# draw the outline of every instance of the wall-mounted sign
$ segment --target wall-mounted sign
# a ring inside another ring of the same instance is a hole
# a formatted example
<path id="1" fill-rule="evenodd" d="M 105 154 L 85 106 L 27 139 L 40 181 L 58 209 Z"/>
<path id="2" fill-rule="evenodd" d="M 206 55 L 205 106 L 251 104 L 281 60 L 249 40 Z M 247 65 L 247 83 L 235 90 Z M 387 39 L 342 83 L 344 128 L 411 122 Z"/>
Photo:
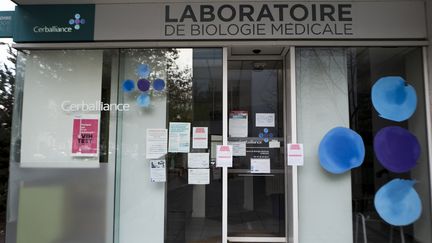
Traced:
<path id="1" fill-rule="evenodd" d="M 168 135 L 167 129 L 147 129 L 146 133 L 146 159 L 158 159 L 166 155 L 167 151 Z"/>
<path id="2" fill-rule="evenodd" d="M 163 159 L 159 159 L 161 160 L 150 160 L 150 174 L 151 182 L 166 182 L 166 161 Z"/>
<path id="3" fill-rule="evenodd" d="M 188 168 L 209 168 L 209 153 L 189 153 L 188 156 Z"/>
<path id="4" fill-rule="evenodd" d="M 303 166 L 304 164 L 304 153 L 303 144 L 288 144 L 287 147 L 288 165 L 295 166 Z"/>
<path id="5" fill-rule="evenodd" d="M 197 149 L 207 149 L 208 147 L 208 127 L 193 127 L 192 132 L 192 148 Z"/>
<path id="6" fill-rule="evenodd" d="M 13 35 L 13 21 L 14 11 L 1 11 L 0 14 L 0 38 L 11 38 Z"/>
<path id="7" fill-rule="evenodd" d="M 117 4 L 83 5 L 66 4 L 62 5 L 21 5 L 16 7 L 15 17 L 16 21 L 13 35 L 15 42 L 86 41 L 103 41 L 114 40 L 118 41 L 137 40 L 196 40 L 275 39 L 279 40 L 306 39 L 427 39 L 425 3 L 421 1 L 407 1 L 345 2 L 234 2 L 228 2 L 183 3 L 177 2 L 167 3 Z M 98 14 L 95 18 L 95 10 Z"/>
<path id="8" fill-rule="evenodd" d="M 170 122 L 169 125 L 169 145 L 168 152 L 175 153 L 189 153 L 190 147 L 190 134 L 191 124 L 186 122 Z"/>
<path id="9" fill-rule="evenodd" d="M 94 27 L 95 5 L 68 5 L 20 5 L 16 7 L 15 16 L 15 28 L 13 36 L 15 42 L 64 41 L 92 41 L 94 37 Z"/>
<path id="10" fill-rule="evenodd" d="M 99 140 L 99 120 L 97 115 L 87 115 L 85 116 L 81 116 L 74 118 L 73 123 L 72 146 L 72 155 L 74 156 L 87 157 L 91 157 L 98 156 Z"/>
<path id="11" fill-rule="evenodd" d="M 231 111 L 229 114 L 229 136 L 232 137 L 247 137 L 248 135 L 248 112 L 246 111 Z"/>
<path id="12" fill-rule="evenodd" d="M 232 167 L 232 163 L 233 159 L 232 158 L 233 154 L 232 152 L 233 150 L 231 145 L 217 145 L 216 148 L 216 166 L 219 167 Z"/>
<path id="13" fill-rule="evenodd" d="M 426 39 L 425 3 L 421 1 L 405 1 L 333 2 L 310 1 L 305 2 L 231 2 L 180 3 L 180 2 L 167 3 L 96 5 L 98 14 L 95 25 L 95 40 L 182 40 L 273 39 L 281 40 L 286 39 Z"/>
<path id="14" fill-rule="evenodd" d="M 209 184 L 210 182 L 210 169 L 188 169 L 188 184 L 202 185 Z"/>

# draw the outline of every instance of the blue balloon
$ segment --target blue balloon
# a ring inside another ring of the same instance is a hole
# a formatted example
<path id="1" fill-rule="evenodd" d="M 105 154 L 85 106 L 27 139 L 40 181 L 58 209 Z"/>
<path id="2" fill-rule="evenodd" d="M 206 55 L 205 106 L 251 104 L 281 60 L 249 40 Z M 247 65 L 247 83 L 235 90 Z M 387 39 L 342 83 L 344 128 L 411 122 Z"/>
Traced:
<path id="1" fill-rule="evenodd" d="M 154 90 L 159 91 L 163 91 L 165 88 L 165 81 L 161 79 L 157 79 L 153 81 L 153 86 Z"/>
<path id="2" fill-rule="evenodd" d="M 416 183 L 412 180 L 394 179 L 379 189 L 375 196 L 374 203 L 376 209 L 381 218 L 388 223 L 395 226 L 403 226 L 411 224 L 417 220 L 421 216 L 422 208 L 421 199 L 416 191 L 412 186 Z"/>
<path id="3" fill-rule="evenodd" d="M 398 126 L 389 126 L 379 130 L 377 134 L 375 135 L 373 144 L 376 157 L 383 167 L 392 172 L 399 173 L 407 172 L 416 166 L 421 153 L 421 147 L 416 137 L 406 129 Z"/>
<path id="4" fill-rule="evenodd" d="M 148 77 L 151 71 L 150 67 L 148 66 L 150 65 L 144 64 L 139 64 L 137 70 L 137 74 L 139 77 L 146 78 Z"/>
<path id="5" fill-rule="evenodd" d="M 327 171 L 331 173 L 338 174 L 343 173 L 362 164 L 365 156 L 365 149 L 362 137 L 354 131 L 350 129 L 342 127 L 337 127 L 330 130 L 322 139 L 319 146 L 319 158 L 321 166 Z"/>
<path id="6" fill-rule="evenodd" d="M 417 103 L 417 97 L 415 89 L 411 85 L 407 84 L 405 80 L 401 77 L 397 76 L 390 76 L 381 78 L 373 85 L 372 90 L 372 102 L 375 109 L 379 114 L 382 117 L 386 119 L 399 122 L 406 120 L 412 116 L 416 109 Z"/>
<path id="7" fill-rule="evenodd" d="M 134 90 L 135 86 L 135 84 L 133 80 L 126 80 L 124 81 L 123 82 L 122 87 L 124 92 L 128 93 Z"/>
<path id="8" fill-rule="evenodd" d="M 142 94 L 138 96 L 137 101 L 138 106 L 146 108 L 147 106 L 148 108 L 151 102 L 150 96 L 146 93 L 142 93 Z"/>

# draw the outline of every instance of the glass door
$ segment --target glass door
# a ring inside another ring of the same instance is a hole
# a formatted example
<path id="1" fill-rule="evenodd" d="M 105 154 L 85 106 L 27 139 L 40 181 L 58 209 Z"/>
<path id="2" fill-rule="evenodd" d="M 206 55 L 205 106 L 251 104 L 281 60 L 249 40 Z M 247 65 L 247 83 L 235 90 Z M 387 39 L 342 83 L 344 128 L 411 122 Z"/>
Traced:
<path id="1" fill-rule="evenodd" d="M 116 182 L 115 243 L 154 242 L 177 243 L 277 242 L 286 242 L 286 194 L 286 171 L 284 151 L 285 137 L 284 72 L 282 56 L 278 54 L 271 60 L 244 60 L 228 61 L 227 48 L 190 48 L 184 49 L 167 48 L 163 49 L 120 49 L 118 67 L 118 103 L 130 105 L 128 111 L 119 112 L 117 125 Z M 216 145 L 230 144 L 234 147 L 233 168 L 216 167 Z"/>
<path id="2" fill-rule="evenodd" d="M 118 118 L 117 141 L 119 148 L 117 155 L 116 178 L 116 243 L 139 243 L 143 242 L 168 243 L 221 243 L 222 184 L 221 179 L 221 168 L 215 168 L 214 153 L 216 144 L 222 144 L 222 48 L 170 48 L 156 49 L 124 49 L 120 51 L 119 70 L 119 103 L 128 104 L 129 109 L 120 113 Z M 195 138 L 198 133 L 201 140 Z"/>
<path id="3" fill-rule="evenodd" d="M 228 222 L 228 242 L 240 241 L 261 242 L 280 242 L 286 240 L 285 203 L 284 120 L 284 97 L 283 64 L 282 60 L 236 60 L 228 62 L 228 143 L 233 146 L 233 167 L 228 169 L 228 199 L 227 204 Z"/>

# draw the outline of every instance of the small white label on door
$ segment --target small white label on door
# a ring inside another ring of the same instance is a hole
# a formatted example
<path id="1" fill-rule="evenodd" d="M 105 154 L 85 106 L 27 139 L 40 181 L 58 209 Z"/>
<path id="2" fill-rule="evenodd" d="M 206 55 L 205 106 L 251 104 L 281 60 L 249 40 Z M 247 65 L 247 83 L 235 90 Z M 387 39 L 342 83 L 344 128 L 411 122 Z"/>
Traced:
<path id="1" fill-rule="evenodd" d="M 288 144 L 287 147 L 288 165 L 293 166 L 303 166 L 304 164 L 304 155 L 303 144 Z"/>

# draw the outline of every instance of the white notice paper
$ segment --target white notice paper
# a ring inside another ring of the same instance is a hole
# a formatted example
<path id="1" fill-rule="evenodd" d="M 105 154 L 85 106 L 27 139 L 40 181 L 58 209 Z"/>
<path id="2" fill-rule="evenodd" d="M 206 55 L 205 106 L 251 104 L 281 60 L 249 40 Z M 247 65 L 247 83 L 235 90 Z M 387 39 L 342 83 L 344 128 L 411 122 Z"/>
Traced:
<path id="1" fill-rule="evenodd" d="M 157 159 L 167 154 L 167 129 L 147 129 L 146 134 L 147 132 L 146 141 L 146 159 Z"/>
<path id="2" fill-rule="evenodd" d="M 216 152 L 216 167 L 232 167 L 232 146 L 230 145 L 217 145 Z"/>
<path id="3" fill-rule="evenodd" d="M 165 182 L 166 180 L 166 161 L 164 160 L 150 160 L 150 173 L 151 181 L 154 182 Z"/>
<path id="4" fill-rule="evenodd" d="M 229 145 L 232 145 L 233 149 L 233 156 L 246 156 L 246 142 L 244 141 L 231 141 L 230 140 Z"/>
<path id="5" fill-rule="evenodd" d="M 270 173 L 270 159 L 251 159 L 251 165 L 250 163 L 251 173 Z"/>
<path id="6" fill-rule="evenodd" d="M 304 153 L 303 144 L 288 144 L 287 149 L 288 162 L 287 160 L 288 165 L 295 166 L 303 166 L 304 164 Z"/>
<path id="7" fill-rule="evenodd" d="M 210 169 L 188 169 L 188 184 L 209 184 L 210 180 Z"/>
<path id="8" fill-rule="evenodd" d="M 216 155 L 217 145 L 222 145 L 222 136 L 220 135 L 211 135 L 211 145 L 210 152 L 211 150 L 210 156 L 212 163 L 214 163 L 216 159 Z"/>
<path id="9" fill-rule="evenodd" d="M 280 142 L 277 140 L 273 140 L 269 141 L 269 148 L 280 148 Z"/>
<path id="10" fill-rule="evenodd" d="M 209 168 L 209 153 L 189 153 L 188 156 L 188 168 Z"/>
<path id="11" fill-rule="evenodd" d="M 229 115 L 229 136 L 232 137 L 247 137 L 248 135 L 248 115 L 247 111 L 231 111 Z"/>
<path id="12" fill-rule="evenodd" d="M 170 122 L 169 125 L 169 147 L 168 151 L 170 152 L 177 153 L 188 153 L 190 149 L 190 123 L 176 122 Z"/>
<path id="13" fill-rule="evenodd" d="M 208 127 L 193 127 L 192 132 L 192 148 L 197 149 L 207 149 L 208 147 Z"/>
<path id="14" fill-rule="evenodd" d="M 275 127 L 275 114 L 273 113 L 256 113 L 256 119 L 255 126 L 258 127 Z"/>

